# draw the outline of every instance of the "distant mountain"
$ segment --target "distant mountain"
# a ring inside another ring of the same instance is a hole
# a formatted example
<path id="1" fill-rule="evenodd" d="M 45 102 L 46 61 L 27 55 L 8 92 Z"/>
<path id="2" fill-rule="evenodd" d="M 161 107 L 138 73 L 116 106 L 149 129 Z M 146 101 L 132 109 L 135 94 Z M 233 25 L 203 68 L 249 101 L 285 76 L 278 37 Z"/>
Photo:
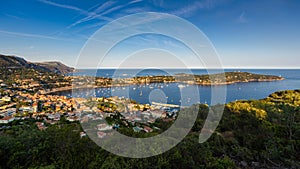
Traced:
<path id="1" fill-rule="evenodd" d="M 52 62 L 47 62 L 33 63 L 41 67 L 45 68 L 50 71 L 56 73 L 62 74 L 66 74 L 74 71 L 74 68 L 69 67 L 65 65 L 60 62 L 54 61 L 50 61 Z"/>
<path id="2" fill-rule="evenodd" d="M 73 72 L 74 68 L 69 67 L 59 62 L 54 61 L 52 62 L 38 62 L 34 63 L 26 61 L 24 58 L 19 57 L 15 56 L 11 56 L 3 55 L 0 54 L 0 67 L 15 68 L 31 68 L 42 71 L 52 72 L 60 74 L 66 74 L 72 72 Z"/>
<path id="3" fill-rule="evenodd" d="M 28 62 L 24 59 L 19 57 L 14 56 L 10 56 L 2 55 L 0 53 L 0 63 L 1 67 L 28 67 L 30 66 Z"/>

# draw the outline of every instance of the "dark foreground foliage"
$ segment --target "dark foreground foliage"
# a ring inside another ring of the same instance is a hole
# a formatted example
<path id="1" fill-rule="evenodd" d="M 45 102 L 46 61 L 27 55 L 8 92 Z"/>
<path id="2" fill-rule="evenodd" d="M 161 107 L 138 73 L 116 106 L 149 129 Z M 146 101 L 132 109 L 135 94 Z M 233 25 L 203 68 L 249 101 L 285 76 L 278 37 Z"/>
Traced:
<path id="1" fill-rule="evenodd" d="M 168 151 L 158 156 L 142 159 L 135 159 L 120 157 L 112 154 L 104 150 L 99 147 L 87 137 L 80 138 L 79 133 L 82 129 L 79 123 L 70 123 L 62 121 L 58 124 L 49 126 L 46 130 L 42 131 L 38 130 L 33 121 L 29 120 L 22 122 L 13 122 L 12 127 L 0 130 L 0 168 L 109 168 L 216 168 L 300 168 L 300 91 L 289 91 L 277 92 L 262 100 L 232 102 L 226 105 L 223 117 L 217 129 L 209 140 L 202 144 L 198 144 L 199 134 L 208 112 L 208 107 L 204 105 L 196 105 L 190 109 L 200 107 L 198 117 L 195 124 L 190 133 L 184 140 L 175 147 Z"/>

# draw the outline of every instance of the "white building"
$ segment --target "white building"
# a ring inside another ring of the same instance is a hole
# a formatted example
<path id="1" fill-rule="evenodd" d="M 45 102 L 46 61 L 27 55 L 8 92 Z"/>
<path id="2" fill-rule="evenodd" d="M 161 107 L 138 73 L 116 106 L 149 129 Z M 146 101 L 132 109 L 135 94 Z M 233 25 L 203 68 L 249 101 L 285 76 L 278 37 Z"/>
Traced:
<path id="1" fill-rule="evenodd" d="M 15 118 L 11 116 L 7 116 L 1 119 L 0 120 L 0 124 L 6 124 L 15 120 Z"/>
<path id="2" fill-rule="evenodd" d="M 97 125 L 97 129 L 100 131 L 104 131 L 111 130 L 113 127 L 104 123 L 103 124 L 99 124 Z"/>

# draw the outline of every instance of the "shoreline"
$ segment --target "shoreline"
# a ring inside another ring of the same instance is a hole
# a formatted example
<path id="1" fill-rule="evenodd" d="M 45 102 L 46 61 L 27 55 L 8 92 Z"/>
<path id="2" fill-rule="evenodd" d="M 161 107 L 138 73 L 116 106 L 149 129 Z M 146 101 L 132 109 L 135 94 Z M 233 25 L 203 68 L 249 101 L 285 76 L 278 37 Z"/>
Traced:
<path id="1" fill-rule="evenodd" d="M 117 87 L 123 87 L 133 85 L 141 85 L 150 84 L 161 83 L 165 84 L 172 83 L 179 83 L 191 85 L 206 86 L 217 86 L 230 85 L 238 83 L 247 83 L 264 82 L 268 82 L 281 81 L 286 79 L 281 77 L 277 79 L 250 79 L 246 81 L 237 81 L 227 82 L 209 83 L 199 83 L 193 82 L 195 83 L 181 81 L 183 82 L 176 81 L 164 82 L 153 82 L 147 83 L 147 82 L 120 84 L 112 84 L 103 86 L 93 85 L 89 85 L 77 87 L 72 85 L 73 86 L 68 86 L 59 88 L 55 88 L 50 91 L 40 90 L 39 92 L 42 94 L 47 95 L 51 95 L 59 92 L 63 92 L 75 90 L 88 89 L 106 88 Z"/>

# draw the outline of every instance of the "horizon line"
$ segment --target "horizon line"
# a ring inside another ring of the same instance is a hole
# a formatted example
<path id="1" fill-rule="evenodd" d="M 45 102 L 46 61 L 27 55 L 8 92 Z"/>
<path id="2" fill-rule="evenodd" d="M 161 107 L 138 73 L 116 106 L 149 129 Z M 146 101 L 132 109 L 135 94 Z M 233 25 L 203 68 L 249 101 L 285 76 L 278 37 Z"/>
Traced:
<path id="1" fill-rule="evenodd" d="M 164 68 L 158 67 L 124 67 L 120 68 L 116 67 L 111 67 L 87 68 L 80 68 L 72 67 L 76 70 L 86 70 L 103 69 L 201 69 L 206 70 L 204 69 L 211 70 L 229 69 L 276 69 L 281 70 L 279 69 L 286 70 L 293 70 L 300 69 L 300 67 L 221 67 L 223 68 L 215 67 L 208 68 L 200 67 L 187 67 L 189 68 L 181 67 L 162 67 Z"/>

